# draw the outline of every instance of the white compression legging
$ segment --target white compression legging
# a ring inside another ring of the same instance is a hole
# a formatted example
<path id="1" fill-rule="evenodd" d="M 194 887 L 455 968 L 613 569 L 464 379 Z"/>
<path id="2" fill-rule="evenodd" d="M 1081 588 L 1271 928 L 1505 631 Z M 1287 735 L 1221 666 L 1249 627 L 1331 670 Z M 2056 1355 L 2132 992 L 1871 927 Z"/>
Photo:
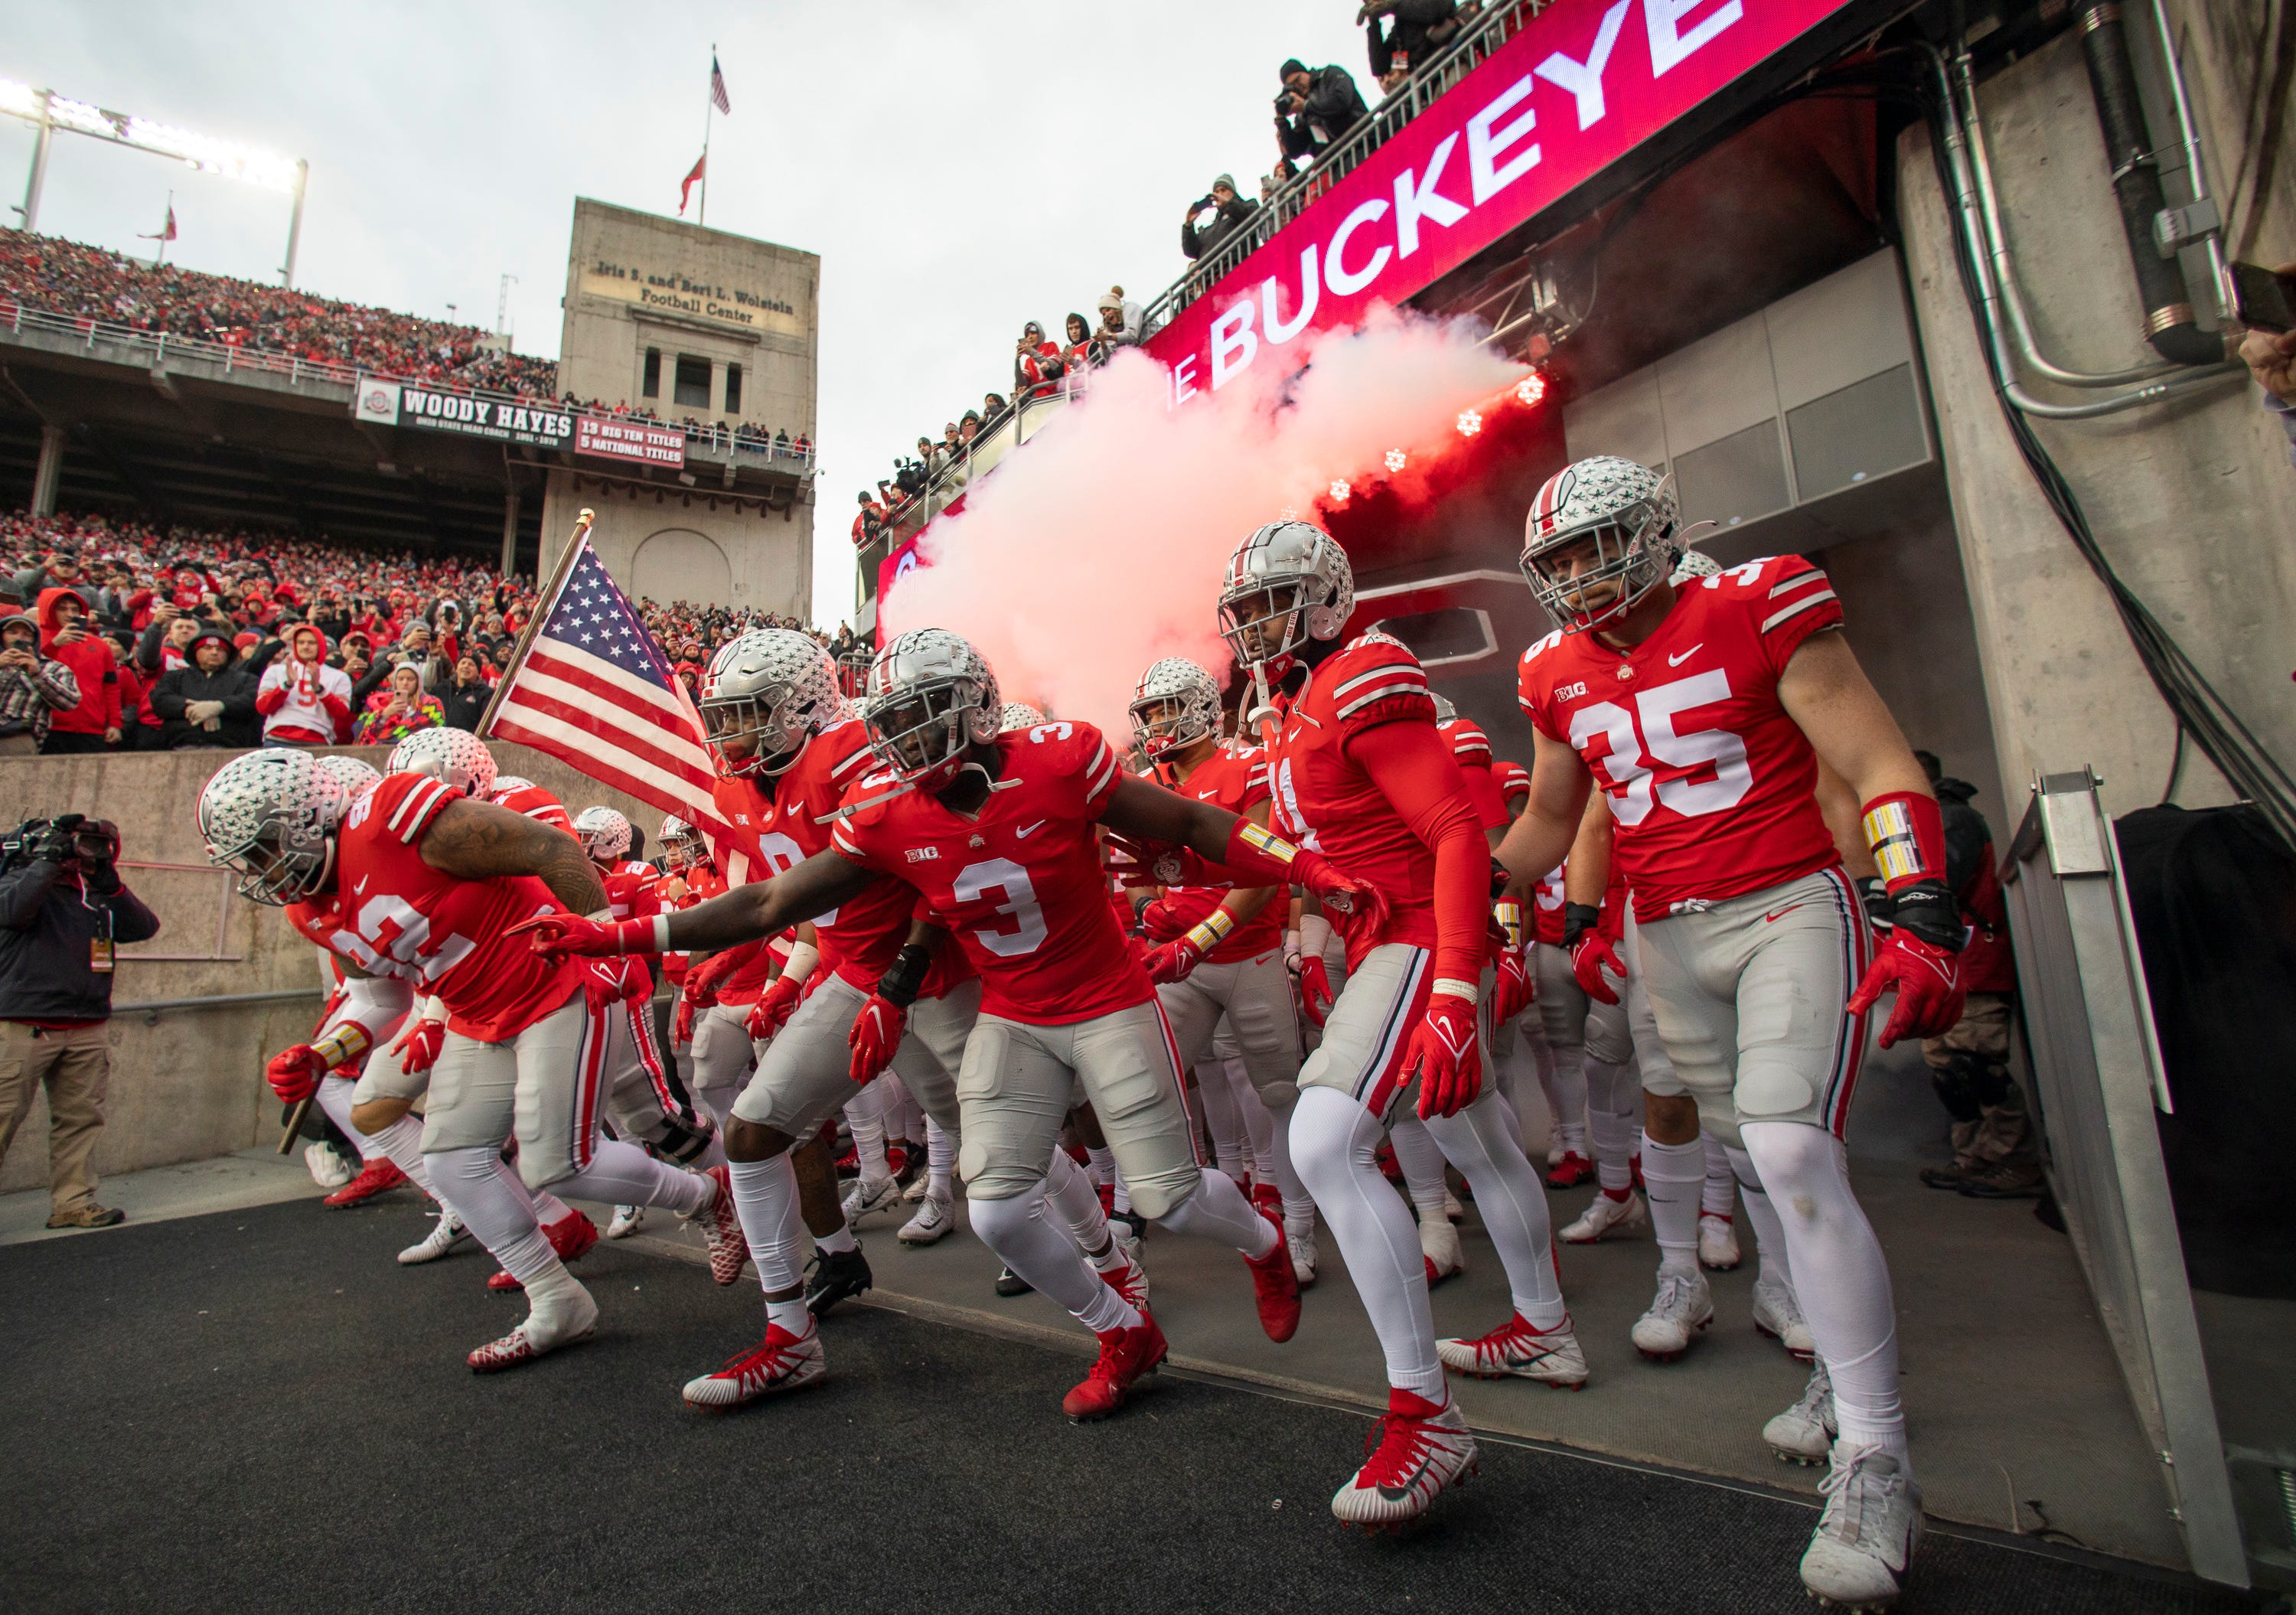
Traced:
<path id="1" fill-rule="evenodd" d="M 322 1078 L 316 1096 L 317 1104 L 361 1152 L 363 1158 L 385 1157 L 400 1168 L 420 1191 L 436 1200 L 437 1194 L 422 1156 L 422 1121 L 408 1114 L 373 1135 L 363 1133 L 351 1120 L 354 1079 L 330 1073 Z"/>
<path id="2" fill-rule="evenodd" d="M 1744 1122 L 1740 1127 L 1745 1150 L 1777 1210 L 1794 1280 L 1794 1292 L 1833 1382 L 1841 1439 L 1849 1445 L 1876 1444 L 1902 1456 L 1906 1451 L 1906 1431 L 1900 1394 L 1893 1299 L 1884 1254 L 1848 1182 L 1846 1148 L 1821 1127 L 1797 1122 Z"/>
<path id="3" fill-rule="evenodd" d="M 1419 1118 L 1407 1106 L 1400 1105 L 1390 1119 L 1387 1133 L 1410 1201 L 1422 1220 L 1445 1217 L 1447 1192 L 1444 1154 Z"/>
<path id="4" fill-rule="evenodd" d="M 1412 1219 L 1374 1162 L 1382 1128 L 1378 1119 L 1347 1094 L 1326 1086 L 1304 1087 L 1290 1122 L 1293 1159 L 1331 1229 L 1382 1345 L 1391 1385 L 1435 1400 L 1446 1394 L 1425 1283 L 1423 1254 Z M 1475 1190 L 1478 1209 L 1506 1269 L 1515 1309 L 1536 1327 L 1552 1328 L 1566 1316 L 1552 1257 L 1544 1193 L 1510 1132 L 1496 1095 L 1487 1094 L 1458 1115 L 1423 1122 L 1425 1131 Z"/>

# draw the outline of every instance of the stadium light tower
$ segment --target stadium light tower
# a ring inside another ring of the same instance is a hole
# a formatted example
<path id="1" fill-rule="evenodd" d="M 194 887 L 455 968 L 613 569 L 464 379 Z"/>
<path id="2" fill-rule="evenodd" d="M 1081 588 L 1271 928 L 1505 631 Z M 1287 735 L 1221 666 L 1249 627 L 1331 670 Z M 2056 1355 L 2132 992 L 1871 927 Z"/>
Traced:
<path id="1" fill-rule="evenodd" d="M 53 134 L 60 132 L 78 134 L 180 161 L 195 169 L 290 194 L 293 201 L 285 258 L 280 272 L 284 284 L 292 285 L 308 171 L 308 160 L 285 158 L 241 147 L 148 119 L 108 110 L 50 91 L 0 78 L 0 114 L 14 116 L 34 126 L 37 132 L 23 204 L 16 208 L 25 231 L 35 231 Z"/>

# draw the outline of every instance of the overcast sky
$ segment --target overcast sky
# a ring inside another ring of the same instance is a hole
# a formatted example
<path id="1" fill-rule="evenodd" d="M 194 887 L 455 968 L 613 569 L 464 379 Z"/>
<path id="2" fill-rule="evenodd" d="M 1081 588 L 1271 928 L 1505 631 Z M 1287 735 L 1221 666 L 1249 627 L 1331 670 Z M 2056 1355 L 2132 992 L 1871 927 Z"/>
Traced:
<path id="1" fill-rule="evenodd" d="M 366 6 L 0 1 L 0 76 L 311 162 L 298 283 L 319 293 L 492 327 L 503 273 L 516 275 L 508 311 L 519 351 L 555 356 L 572 202 L 577 194 L 675 215 L 678 183 L 700 152 L 710 45 L 716 42 L 734 110 L 713 125 L 709 224 L 823 256 L 816 615 L 832 624 L 851 607 L 853 568 L 848 533 L 855 490 L 889 471 L 893 455 L 1006 381 L 1021 323 L 1086 313 L 1113 282 L 1142 302 L 1178 275 L 1180 213 L 1225 170 L 1250 195 L 1276 157 L 1269 119 L 1281 61 L 1335 61 L 1368 82 L 1353 0 L 1062 4 L 1052 0 L 822 4 L 398 4 Z M 43 232 L 148 254 L 172 189 L 180 234 L 169 259 L 214 273 L 275 279 L 288 227 L 287 199 L 102 143 L 64 135 L 54 143 L 39 218 Z M 33 143 L 29 127 L 0 119 L 0 197 L 19 203 Z"/>

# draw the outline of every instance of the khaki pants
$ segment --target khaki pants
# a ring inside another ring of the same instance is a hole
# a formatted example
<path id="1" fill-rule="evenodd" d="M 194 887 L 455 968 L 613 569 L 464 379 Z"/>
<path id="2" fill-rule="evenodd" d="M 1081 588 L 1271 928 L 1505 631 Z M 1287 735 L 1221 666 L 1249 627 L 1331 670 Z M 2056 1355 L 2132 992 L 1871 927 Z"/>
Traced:
<path id="1" fill-rule="evenodd" d="M 49 1101 L 52 1212 L 61 1215 L 93 1204 L 98 1182 L 88 1160 L 103 1125 L 102 1105 L 108 1090 L 109 1054 L 103 1023 L 61 1030 L 43 1030 L 21 1022 L 0 1021 L 0 1159 L 5 1154 L 37 1088 L 45 1085 Z"/>
<path id="2" fill-rule="evenodd" d="M 28 757 L 37 755 L 39 749 L 37 742 L 29 731 L 0 737 L 0 757 Z"/>

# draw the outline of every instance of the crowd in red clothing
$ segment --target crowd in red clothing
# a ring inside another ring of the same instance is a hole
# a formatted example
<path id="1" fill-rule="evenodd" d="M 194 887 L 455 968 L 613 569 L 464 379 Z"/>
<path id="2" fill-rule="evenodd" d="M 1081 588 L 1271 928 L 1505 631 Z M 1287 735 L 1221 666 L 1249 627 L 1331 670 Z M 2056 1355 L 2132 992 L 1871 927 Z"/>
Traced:
<path id="1" fill-rule="evenodd" d="M 474 728 L 536 605 L 534 586 L 465 557 L 424 556 L 273 533 L 162 529 L 99 515 L 40 517 L 0 514 L 0 592 L 38 623 L 42 653 L 71 669 L 77 704 L 42 716 L 41 749 L 52 751 L 296 743 L 386 743 L 432 724 Z M 721 644 L 750 627 L 797 627 L 827 637 L 791 617 L 639 597 L 634 603 L 691 688 Z"/>

